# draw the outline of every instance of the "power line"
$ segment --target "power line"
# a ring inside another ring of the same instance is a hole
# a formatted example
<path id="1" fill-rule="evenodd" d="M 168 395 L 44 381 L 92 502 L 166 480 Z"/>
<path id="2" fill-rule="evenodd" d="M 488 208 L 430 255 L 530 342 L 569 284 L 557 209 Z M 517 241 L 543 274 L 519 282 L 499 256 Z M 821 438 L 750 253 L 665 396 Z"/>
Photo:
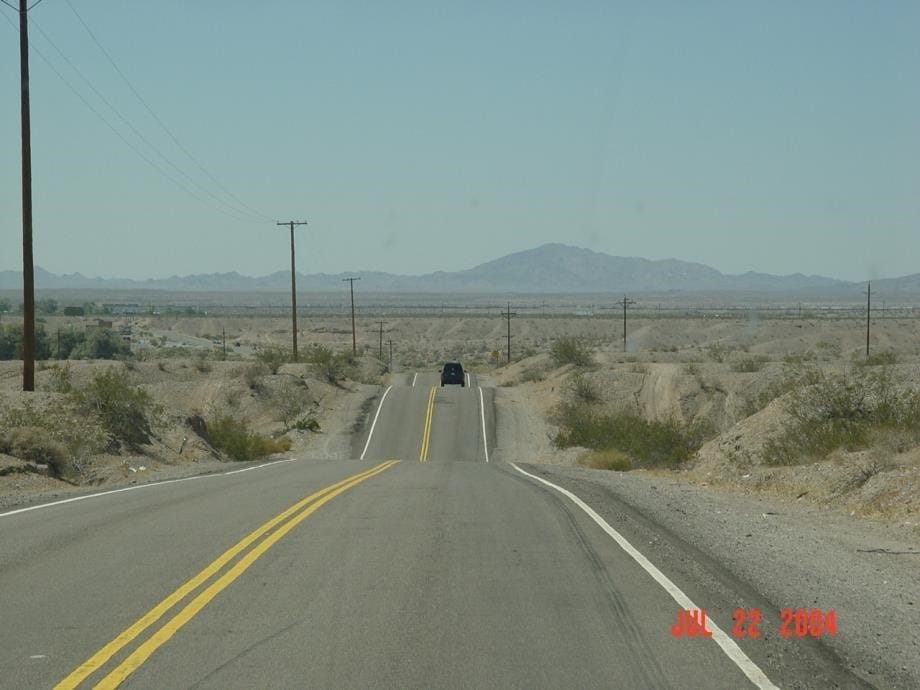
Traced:
<path id="1" fill-rule="evenodd" d="M 116 72 L 147 111 L 180 150 L 221 190 L 254 215 L 266 221 L 270 221 L 271 217 L 251 207 L 216 179 L 211 173 L 179 140 L 172 131 L 153 110 L 148 103 L 134 86 L 117 64 L 114 59 L 104 47 L 79 13 L 69 0 L 65 0 L 66 3 L 96 45 Z"/>
<path id="2" fill-rule="evenodd" d="M 173 177 L 132 143 L 75 88 L 70 82 L 40 50 L 34 46 L 30 45 L 29 52 L 34 52 L 80 101 L 128 147 L 159 174 L 182 191 L 203 205 L 226 216 L 245 222 L 254 222 L 250 217 L 235 215 L 219 207 L 209 204 L 207 200 L 182 184 L 182 182 Z M 3 15 L 7 22 L 16 28 L 7 15 Z"/>
<path id="3" fill-rule="evenodd" d="M 218 196 L 202 185 L 171 160 L 126 118 L 62 51 L 34 19 L 31 23 L 58 54 L 102 102 L 152 151 L 170 167 L 182 176 L 192 185 L 200 191 L 239 215 L 243 218 L 247 216 L 252 216 L 251 220 L 262 223 L 264 219 L 248 211 L 237 208 Z"/>

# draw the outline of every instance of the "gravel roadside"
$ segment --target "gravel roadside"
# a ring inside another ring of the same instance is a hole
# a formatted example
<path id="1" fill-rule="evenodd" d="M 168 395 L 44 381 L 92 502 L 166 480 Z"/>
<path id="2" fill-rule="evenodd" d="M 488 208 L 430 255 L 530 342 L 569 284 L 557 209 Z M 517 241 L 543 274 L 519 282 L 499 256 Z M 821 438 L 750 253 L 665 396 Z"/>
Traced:
<path id="1" fill-rule="evenodd" d="M 573 491 L 626 536 L 657 566 L 683 572 L 689 581 L 719 577 L 712 572 L 725 570 L 740 607 L 763 607 L 764 619 L 778 622 L 779 609 L 790 607 L 835 609 L 839 620 L 839 635 L 823 638 L 820 644 L 847 669 L 876 688 L 920 688 L 920 638 L 917 628 L 920 617 L 920 543 L 915 532 L 901 526 L 892 526 L 778 498 L 735 493 L 688 483 L 682 479 L 637 472 L 621 473 L 586 469 L 554 460 L 545 463 L 547 433 L 537 432 L 538 416 L 518 395 L 508 392 L 495 396 L 501 460 L 517 462 L 522 468 Z M 819 687 L 816 679 L 785 683 L 784 687 Z M 779 653 L 795 653 L 792 645 L 779 643 Z M 691 561 L 706 561 L 710 566 L 695 567 Z M 723 616 L 731 620 L 731 608 Z"/>

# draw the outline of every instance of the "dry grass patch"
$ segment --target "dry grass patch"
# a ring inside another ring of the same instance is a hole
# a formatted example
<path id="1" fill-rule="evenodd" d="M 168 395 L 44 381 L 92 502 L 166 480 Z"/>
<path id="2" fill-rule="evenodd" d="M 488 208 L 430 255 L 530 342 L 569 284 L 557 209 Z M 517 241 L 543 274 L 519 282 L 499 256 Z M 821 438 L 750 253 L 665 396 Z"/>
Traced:
<path id="1" fill-rule="evenodd" d="M 628 471 L 632 468 L 632 464 L 628 456 L 621 451 L 614 449 L 609 449 L 601 451 L 589 451 L 579 456 L 577 462 L 580 466 L 592 469 L 608 470 L 613 471 Z"/>

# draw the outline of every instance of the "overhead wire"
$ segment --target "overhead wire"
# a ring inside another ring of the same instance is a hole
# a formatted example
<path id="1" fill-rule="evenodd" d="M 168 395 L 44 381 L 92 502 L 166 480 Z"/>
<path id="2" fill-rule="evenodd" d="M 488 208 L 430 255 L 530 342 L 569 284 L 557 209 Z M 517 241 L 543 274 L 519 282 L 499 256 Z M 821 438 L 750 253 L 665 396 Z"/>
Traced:
<path id="1" fill-rule="evenodd" d="M 255 215 L 267 221 L 272 221 L 272 218 L 250 206 L 219 181 L 181 142 L 173 132 L 153 110 L 145 98 L 141 95 L 98 39 L 95 34 L 69 0 L 64 1 L 100 51 L 105 57 L 114 70 L 124 82 L 145 109 L 173 142 L 188 158 L 204 174 L 221 190 L 240 205 Z"/>
<path id="2" fill-rule="evenodd" d="M 255 216 L 249 212 L 235 207 L 224 200 L 202 185 L 171 160 L 126 118 L 94 85 L 54 42 L 33 18 L 30 23 L 37 29 L 42 36 L 88 87 L 121 121 L 128 129 L 167 165 L 179 174 L 200 191 L 226 207 L 230 210 L 243 216 L 253 215 L 252 221 L 263 222 L 263 218 Z"/>
<path id="3" fill-rule="evenodd" d="M 220 207 L 212 205 L 203 197 L 197 194 L 167 172 L 130 141 L 84 97 L 37 47 L 29 45 L 30 51 L 36 54 L 88 109 L 101 121 L 127 146 L 158 173 L 181 190 L 196 200 L 212 209 L 237 220 L 252 222 L 251 218 L 237 214 L 231 213 Z M 18 31 L 14 23 L 4 14 L 4 18 L 14 29 Z"/>

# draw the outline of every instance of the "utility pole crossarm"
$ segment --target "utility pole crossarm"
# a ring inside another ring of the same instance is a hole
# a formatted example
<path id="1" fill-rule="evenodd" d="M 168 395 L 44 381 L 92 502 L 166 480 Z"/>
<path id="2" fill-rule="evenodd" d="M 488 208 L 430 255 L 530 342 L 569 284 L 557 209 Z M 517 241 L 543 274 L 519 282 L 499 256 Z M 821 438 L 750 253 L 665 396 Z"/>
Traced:
<path id="1" fill-rule="evenodd" d="M 295 226 L 307 225 L 307 221 L 292 221 L 276 222 L 276 226 L 285 226 L 290 228 L 291 274 L 292 312 L 292 344 L 293 358 L 296 362 L 298 358 L 297 337 L 296 302 L 296 280 L 295 257 L 294 230 Z"/>

